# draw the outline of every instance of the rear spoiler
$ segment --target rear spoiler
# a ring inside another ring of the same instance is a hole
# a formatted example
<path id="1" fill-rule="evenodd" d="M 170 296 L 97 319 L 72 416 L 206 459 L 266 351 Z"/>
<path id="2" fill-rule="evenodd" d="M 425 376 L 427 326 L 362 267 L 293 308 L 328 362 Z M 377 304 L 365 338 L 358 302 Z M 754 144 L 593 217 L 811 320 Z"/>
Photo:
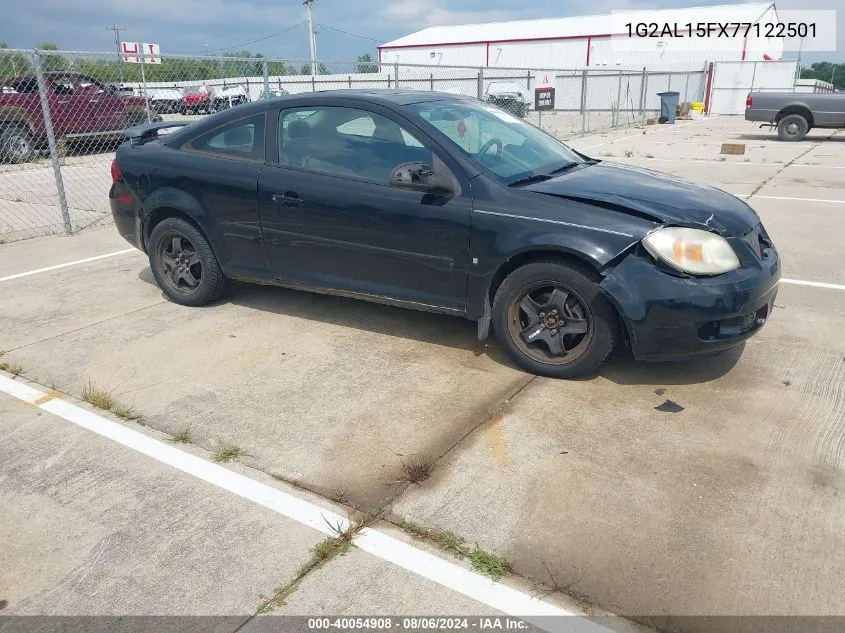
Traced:
<path id="1" fill-rule="evenodd" d="M 134 126 L 123 131 L 124 138 L 128 140 L 134 145 L 139 145 L 157 138 L 160 130 L 169 128 L 182 127 L 188 125 L 188 122 L 175 122 L 171 121 L 167 122 L 162 121 L 160 122 L 150 123 Z"/>

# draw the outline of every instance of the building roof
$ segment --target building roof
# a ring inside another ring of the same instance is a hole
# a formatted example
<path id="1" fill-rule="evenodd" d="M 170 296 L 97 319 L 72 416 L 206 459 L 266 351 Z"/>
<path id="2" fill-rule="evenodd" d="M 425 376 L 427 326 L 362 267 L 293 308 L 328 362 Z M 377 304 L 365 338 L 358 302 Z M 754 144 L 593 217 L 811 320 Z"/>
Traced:
<path id="1" fill-rule="evenodd" d="M 627 33 L 626 23 L 654 22 L 684 25 L 689 22 L 694 24 L 700 22 L 757 22 L 769 9 L 774 7 L 774 2 L 656 10 L 555 18 L 430 27 L 383 44 L 378 48 L 390 48 L 452 44 L 460 44 L 547 39 L 559 39 Z"/>

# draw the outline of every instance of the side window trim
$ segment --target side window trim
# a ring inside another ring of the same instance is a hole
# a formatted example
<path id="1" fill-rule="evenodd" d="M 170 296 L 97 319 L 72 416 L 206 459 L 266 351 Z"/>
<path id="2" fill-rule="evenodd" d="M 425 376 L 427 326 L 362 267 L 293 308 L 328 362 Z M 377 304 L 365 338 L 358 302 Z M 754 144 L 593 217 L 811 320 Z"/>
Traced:
<path id="1" fill-rule="evenodd" d="M 396 125 L 403 134 L 406 144 L 408 136 L 416 140 L 420 147 L 431 152 L 432 163 L 438 163 L 447 169 L 451 176 L 459 185 L 459 196 L 463 190 L 465 175 L 461 171 L 461 178 L 455 173 L 455 169 L 441 155 L 447 151 L 422 129 L 411 121 L 397 115 L 390 110 L 375 104 L 344 100 L 336 103 L 314 102 L 279 107 L 268 115 L 273 123 L 267 122 L 267 163 L 275 166 L 291 170 L 388 187 L 389 183 L 385 180 L 360 175 L 334 172 L 299 166 L 282 162 L 281 150 L 283 129 L 282 122 L 285 113 L 294 110 L 317 110 L 329 108 L 341 108 L 361 111 L 363 116 L 368 115 L 372 117 L 379 116 Z M 405 145 L 409 147 L 418 147 L 415 145 Z M 271 126 L 276 129 L 270 131 Z M 348 121 L 341 124 L 345 125 Z"/>
<path id="2" fill-rule="evenodd" d="M 199 134 L 194 136 L 180 144 L 177 149 L 195 154 L 245 162 L 265 163 L 266 141 L 263 135 L 253 134 L 253 150 L 248 154 L 240 154 L 236 152 L 228 153 L 224 151 L 211 151 L 197 148 L 192 145 L 195 140 L 217 136 L 213 134 L 231 126 L 237 127 L 237 124 L 254 119 L 263 118 L 263 127 L 266 131 L 267 123 L 267 111 L 243 116 L 234 120 L 230 120 Z"/>

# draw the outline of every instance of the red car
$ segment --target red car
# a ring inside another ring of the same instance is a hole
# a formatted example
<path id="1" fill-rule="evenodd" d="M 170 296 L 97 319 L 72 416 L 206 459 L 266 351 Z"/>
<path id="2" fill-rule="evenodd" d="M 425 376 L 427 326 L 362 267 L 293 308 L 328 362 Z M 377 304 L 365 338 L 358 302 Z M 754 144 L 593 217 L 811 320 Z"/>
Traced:
<path id="1" fill-rule="evenodd" d="M 119 139 L 126 128 L 149 121 L 161 121 L 160 117 L 151 108 L 149 115 L 145 98 L 120 94 L 120 90 L 97 81 L 89 76 L 71 71 L 44 72 L 50 118 L 55 136 L 70 141 L 84 138 Z M 0 162 L 20 163 L 28 160 L 36 150 L 47 146 L 46 131 L 36 76 L 10 77 L 0 84 Z"/>

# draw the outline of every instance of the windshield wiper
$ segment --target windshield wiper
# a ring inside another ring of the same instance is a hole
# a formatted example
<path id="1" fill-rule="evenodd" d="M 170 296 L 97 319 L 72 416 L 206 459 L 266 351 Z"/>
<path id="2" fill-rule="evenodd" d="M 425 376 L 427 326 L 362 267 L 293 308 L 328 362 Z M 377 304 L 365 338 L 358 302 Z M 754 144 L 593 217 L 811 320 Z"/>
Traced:
<path id="1" fill-rule="evenodd" d="M 562 173 L 578 165 L 583 163 L 573 161 L 565 164 L 560 167 L 548 172 L 550 175 L 554 175 Z"/>
<path id="2" fill-rule="evenodd" d="M 507 184 L 510 187 L 519 186 L 533 183 L 540 182 L 551 179 L 551 176 L 544 174 L 537 174 L 515 180 Z"/>

